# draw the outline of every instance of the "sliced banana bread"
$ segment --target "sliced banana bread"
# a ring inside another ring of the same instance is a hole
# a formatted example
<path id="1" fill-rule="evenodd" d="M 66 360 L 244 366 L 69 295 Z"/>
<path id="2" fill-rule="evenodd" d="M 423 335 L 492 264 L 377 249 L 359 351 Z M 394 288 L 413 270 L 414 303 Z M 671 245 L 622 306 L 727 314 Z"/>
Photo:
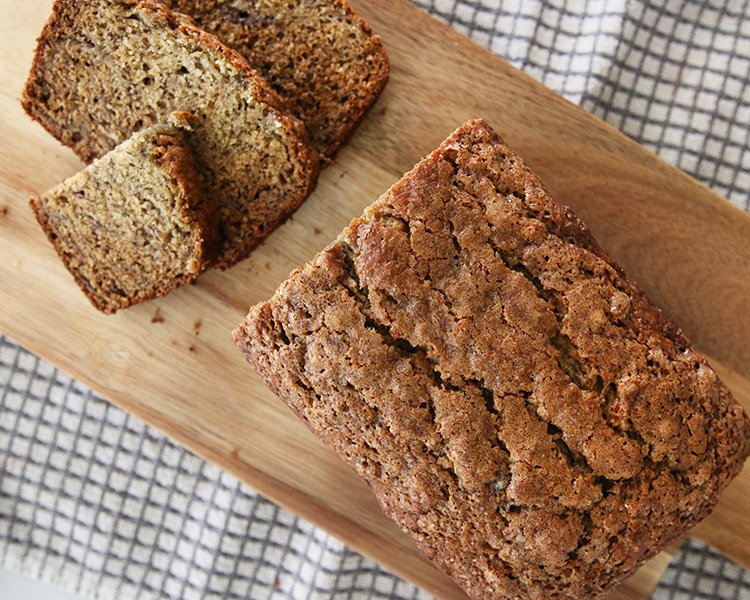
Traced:
<path id="1" fill-rule="evenodd" d="M 163 0 L 167 5 L 194 18 L 199 25 L 242 54 L 289 104 L 293 113 L 304 122 L 311 140 L 325 162 L 330 162 L 353 128 L 377 98 L 387 82 L 389 71 L 388 59 L 380 38 L 373 35 L 368 25 L 342 0 Z"/>
<path id="2" fill-rule="evenodd" d="M 255 306 L 235 333 L 236 342 L 267 383 L 308 425 L 370 484 L 384 509 L 472 598 L 599 599 L 647 559 L 712 511 L 720 492 L 739 471 L 750 450 L 750 420 L 702 356 L 601 249 L 571 210 L 556 203 L 519 157 L 482 121 L 468 122 L 379 199 L 334 242 L 282 284 L 270 301 Z"/>
<path id="3" fill-rule="evenodd" d="M 215 37 L 196 27 L 190 19 L 148 0 L 56 0 L 51 17 L 40 36 L 32 70 L 21 100 L 26 110 L 62 142 L 72 147 L 85 161 L 91 161 L 145 126 L 164 121 L 172 110 L 192 111 L 199 119 L 189 139 L 205 183 L 206 192 L 218 208 L 221 244 L 216 263 L 225 268 L 243 258 L 305 199 L 314 184 L 317 162 L 305 142 L 304 126 L 298 120 L 282 111 L 283 102 L 240 55 L 222 45 Z"/>
<path id="4" fill-rule="evenodd" d="M 200 182 L 182 129 L 175 125 L 156 125 L 139 132 L 71 178 L 30 202 L 37 219 L 66 266 L 95 307 L 107 313 L 165 294 L 180 285 L 190 281 L 200 272 L 216 233 L 216 221 L 211 203 L 205 202 Z"/>

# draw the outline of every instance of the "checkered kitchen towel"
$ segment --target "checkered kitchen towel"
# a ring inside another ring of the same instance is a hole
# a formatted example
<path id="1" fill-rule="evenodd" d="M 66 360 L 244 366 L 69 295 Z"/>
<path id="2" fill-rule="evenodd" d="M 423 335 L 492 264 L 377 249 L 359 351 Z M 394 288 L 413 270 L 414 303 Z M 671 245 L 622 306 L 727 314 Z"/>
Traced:
<path id="1" fill-rule="evenodd" d="M 89 390 L 6 339 L 0 338 L 0 563 L 88 596 L 108 599 L 275 598 L 423 598 L 427 595 L 353 552 L 322 531 L 280 509 L 229 476 L 184 451 L 147 426 L 93 395 Z M 661 155 L 727 197 L 738 206 L 750 211 L 750 6 L 747 1 L 541 0 L 414 0 L 422 7 Z M 689 541 L 672 564 L 654 594 L 657 599 L 718 598 L 750 600 L 750 575 L 702 545 Z"/>

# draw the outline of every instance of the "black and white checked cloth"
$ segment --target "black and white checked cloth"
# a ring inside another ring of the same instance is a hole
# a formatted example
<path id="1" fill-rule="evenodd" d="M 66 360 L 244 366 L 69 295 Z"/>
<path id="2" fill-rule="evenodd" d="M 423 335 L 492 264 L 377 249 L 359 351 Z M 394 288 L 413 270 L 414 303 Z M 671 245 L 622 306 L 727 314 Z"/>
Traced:
<path id="1" fill-rule="evenodd" d="M 0 340 L 0 564 L 88 596 L 102 599 L 346 598 L 427 598 L 425 594 L 353 552 L 331 536 L 273 505 L 229 476 L 171 443 L 158 433 L 92 394 L 89 390 L 5 338 Z M 724 195 L 741 208 L 750 211 L 750 6 L 747 1 L 541 0 L 413 0 L 417 4 L 619 129 Z M 655 590 L 654 599 L 716 598 L 750 600 L 750 574 L 695 541 L 686 543 Z"/>

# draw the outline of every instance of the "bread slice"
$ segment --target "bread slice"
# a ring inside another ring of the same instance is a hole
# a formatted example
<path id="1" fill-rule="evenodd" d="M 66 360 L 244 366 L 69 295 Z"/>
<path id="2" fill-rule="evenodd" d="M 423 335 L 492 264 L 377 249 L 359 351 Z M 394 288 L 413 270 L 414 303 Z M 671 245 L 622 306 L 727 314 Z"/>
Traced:
<path id="1" fill-rule="evenodd" d="M 314 184 L 317 162 L 305 143 L 304 126 L 282 110 L 283 103 L 240 55 L 222 45 L 216 38 L 196 27 L 191 20 L 149 0 L 56 0 L 52 14 L 39 39 L 33 66 L 21 100 L 26 110 L 63 143 L 72 147 L 86 162 L 100 156 L 143 127 L 165 121 L 171 111 L 191 111 L 199 120 L 189 138 L 208 195 L 218 208 L 221 242 L 217 260 L 218 266 L 227 267 L 247 256 L 258 243 L 302 202 Z"/>
<path id="2" fill-rule="evenodd" d="M 205 202 L 200 183 L 183 130 L 176 125 L 155 125 L 140 132 L 58 186 L 29 201 L 38 221 L 73 277 L 94 306 L 107 314 L 167 293 L 179 285 L 189 282 L 200 272 L 216 233 L 216 222 L 211 204 Z"/>
<path id="3" fill-rule="evenodd" d="M 388 59 L 382 42 L 344 0 L 232 0 L 221 2 L 214 0 L 162 0 L 174 9 L 192 16 L 202 28 L 214 34 L 228 46 L 237 50 L 268 80 L 271 85 L 288 103 L 293 113 L 305 123 L 311 141 L 325 163 L 329 163 L 351 131 L 378 97 L 387 82 L 389 71 Z"/>
<path id="4" fill-rule="evenodd" d="M 482 120 L 466 123 L 378 200 L 334 242 L 282 284 L 270 300 L 254 307 L 234 333 L 236 342 L 273 391 L 370 484 L 384 511 L 415 539 L 421 549 L 474 598 L 574 599 L 603 597 L 638 566 L 707 515 L 750 452 L 750 420 L 717 375 L 677 328 L 610 259 L 571 210 L 556 203 L 519 157 Z"/>

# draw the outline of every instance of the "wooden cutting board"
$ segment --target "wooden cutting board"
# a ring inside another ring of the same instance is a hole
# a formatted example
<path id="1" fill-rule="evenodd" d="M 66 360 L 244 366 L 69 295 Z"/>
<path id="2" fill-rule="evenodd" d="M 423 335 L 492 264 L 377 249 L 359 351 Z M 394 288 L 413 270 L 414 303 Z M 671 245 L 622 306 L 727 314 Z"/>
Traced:
<path id="1" fill-rule="evenodd" d="M 392 77 L 384 95 L 301 209 L 249 259 L 227 272 L 212 272 L 166 298 L 107 317 L 96 312 L 86 301 L 34 222 L 25 201 L 82 168 L 78 159 L 24 115 L 17 101 L 30 63 L 34 42 L 49 12 L 51 0 L 5 3 L 0 32 L 0 331 L 84 382 L 117 405 L 158 428 L 185 447 L 239 477 L 272 500 L 323 527 L 359 551 L 442 598 L 460 598 L 460 592 L 421 557 L 409 539 L 381 514 L 373 497 L 355 475 L 313 437 L 247 367 L 231 342 L 230 333 L 251 304 L 267 298 L 292 269 L 309 259 L 393 182 L 467 118 L 485 117 L 532 166 L 559 200 L 572 206 L 590 226 L 601 243 L 707 353 L 748 410 L 750 402 L 750 217 L 613 129 L 402 0 L 352 2 L 384 40 L 392 62 Z M 694 533 L 750 568 L 750 473 L 749 469 L 724 494 L 715 512 Z M 617 598 L 646 598 L 669 560 L 668 552 L 653 560 L 613 596 Z"/>

